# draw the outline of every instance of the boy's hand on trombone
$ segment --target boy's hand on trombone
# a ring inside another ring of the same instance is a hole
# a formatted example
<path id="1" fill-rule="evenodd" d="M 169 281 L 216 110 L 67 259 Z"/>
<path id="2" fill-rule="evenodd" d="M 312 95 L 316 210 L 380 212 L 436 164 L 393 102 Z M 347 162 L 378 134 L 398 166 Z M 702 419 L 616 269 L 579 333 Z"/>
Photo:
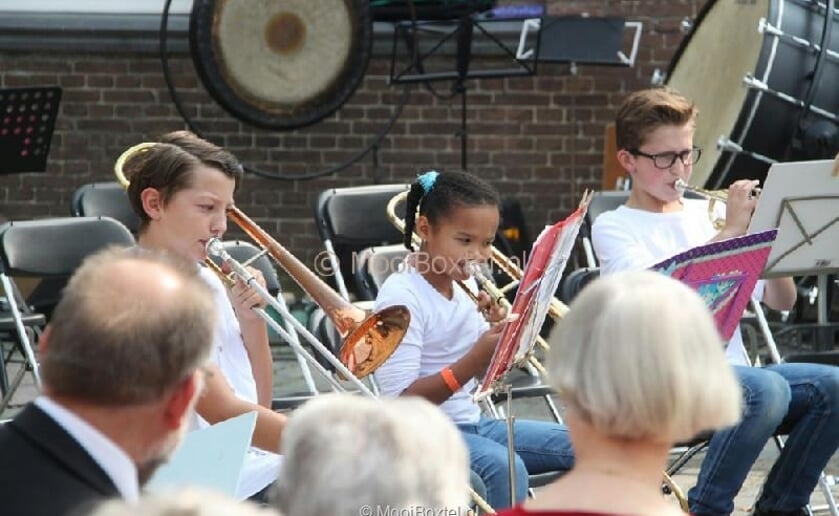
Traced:
<path id="1" fill-rule="evenodd" d="M 267 305 L 267 301 L 254 289 L 247 285 L 242 279 L 237 277 L 233 286 L 229 292 L 229 296 L 230 300 L 238 319 L 242 321 L 261 320 L 259 316 L 251 308 L 259 307 L 263 308 Z M 262 287 L 266 286 L 265 279 L 260 271 L 251 267 L 247 267 L 248 270 Z"/>
<path id="2" fill-rule="evenodd" d="M 499 302 L 491 297 L 486 291 L 480 291 L 477 295 L 477 301 L 478 309 L 489 323 L 493 324 L 501 322 L 505 320 L 507 316 L 507 309 L 501 306 Z"/>

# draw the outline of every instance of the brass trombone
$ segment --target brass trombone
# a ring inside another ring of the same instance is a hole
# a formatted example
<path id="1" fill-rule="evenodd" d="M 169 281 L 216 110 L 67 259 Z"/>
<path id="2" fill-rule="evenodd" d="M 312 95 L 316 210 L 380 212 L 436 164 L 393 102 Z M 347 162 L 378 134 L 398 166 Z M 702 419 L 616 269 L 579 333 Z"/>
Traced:
<path id="1" fill-rule="evenodd" d="M 344 376 L 351 380 L 363 378 L 384 362 L 392 353 L 407 331 L 410 315 L 406 307 L 402 306 L 391 307 L 368 317 L 365 311 L 344 300 L 286 249 L 269 235 L 238 208 L 234 206 L 228 209 L 227 216 L 246 233 L 263 249 L 263 253 L 271 256 L 324 311 L 334 324 L 343 341 L 340 353 L 341 362 L 332 364 Z M 133 155 L 150 150 L 156 143 L 144 142 L 127 149 L 116 161 L 114 169 L 117 181 L 127 189 L 129 185 L 124 169 L 126 163 Z M 312 343 L 327 360 L 335 357 L 301 325 L 294 326 L 308 340 L 315 340 L 320 346 Z M 215 246 L 215 254 L 220 254 L 223 248 Z M 235 267 L 234 261 L 227 256 L 228 263 Z M 294 325 L 296 319 L 290 316 L 290 322 Z M 208 260 L 213 270 L 218 269 Z M 360 388 L 367 389 L 359 380 Z M 266 322 L 272 318 L 266 314 Z M 277 310 L 283 313 L 288 310 Z M 309 354 L 304 350 L 304 356 Z"/>

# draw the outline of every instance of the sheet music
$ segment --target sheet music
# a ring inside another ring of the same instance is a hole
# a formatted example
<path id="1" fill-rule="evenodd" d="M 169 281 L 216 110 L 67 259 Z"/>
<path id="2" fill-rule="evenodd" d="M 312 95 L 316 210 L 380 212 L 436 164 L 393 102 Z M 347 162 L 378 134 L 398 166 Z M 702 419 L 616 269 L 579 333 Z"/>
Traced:
<path id="1" fill-rule="evenodd" d="M 775 277 L 812 274 L 823 274 L 839 271 L 839 212 L 839 178 L 834 172 L 835 160 L 815 160 L 817 161 L 777 163 L 770 168 L 748 231 L 757 232 L 778 227 L 779 233 L 768 259 L 764 277 Z"/>
<path id="2" fill-rule="evenodd" d="M 519 361 L 532 352 L 581 226 L 592 195 L 586 192 L 577 210 L 565 219 L 545 228 L 533 244 L 510 314 L 515 314 L 518 318 L 506 323 L 484 378 L 474 395 L 477 401 L 490 394 L 494 384 Z"/>
<path id="3" fill-rule="evenodd" d="M 231 497 L 235 496 L 256 423 L 257 414 L 254 410 L 200 430 L 191 431 L 185 434 L 183 441 L 170 460 L 156 471 L 145 487 L 149 492 L 157 492 L 174 489 L 183 486 L 198 486 L 214 489 Z"/>
<path id="4" fill-rule="evenodd" d="M 732 337 L 749 302 L 753 290 L 764 268 L 778 231 L 773 229 L 763 232 L 715 242 L 692 248 L 667 259 L 655 265 L 651 269 L 668 275 L 685 283 L 695 289 L 706 302 L 714 317 L 719 333 L 725 341 Z"/>

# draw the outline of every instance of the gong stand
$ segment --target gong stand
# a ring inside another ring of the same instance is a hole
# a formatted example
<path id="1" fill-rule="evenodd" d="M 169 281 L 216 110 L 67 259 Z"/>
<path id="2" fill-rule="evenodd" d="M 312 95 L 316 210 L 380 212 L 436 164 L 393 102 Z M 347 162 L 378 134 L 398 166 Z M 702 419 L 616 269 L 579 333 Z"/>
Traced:
<path id="1" fill-rule="evenodd" d="M 455 20 L 441 21 L 406 21 L 395 24 L 391 57 L 390 84 L 428 83 L 442 81 L 454 81 L 452 93 L 461 97 L 461 125 L 457 135 L 461 140 L 461 168 L 467 171 L 467 88 L 465 82 L 470 79 L 531 76 L 536 73 L 539 42 L 536 38 L 536 53 L 525 58 L 518 57 L 514 48 L 499 39 L 490 28 L 494 24 L 516 21 L 504 18 L 482 19 L 473 14 L 461 16 Z M 473 65 L 473 51 L 476 32 L 486 46 L 496 51 L 501 50 L 503 56 L 508 58 L 509 67 L 492 69 L 476 69 Z M 453 45 L 455 57 L 452 70 L 430 71 L 428 60 L 451 51 Z M 404 42 L 408 55 L 407 66 L 400 57 L 400 42 Z"/>

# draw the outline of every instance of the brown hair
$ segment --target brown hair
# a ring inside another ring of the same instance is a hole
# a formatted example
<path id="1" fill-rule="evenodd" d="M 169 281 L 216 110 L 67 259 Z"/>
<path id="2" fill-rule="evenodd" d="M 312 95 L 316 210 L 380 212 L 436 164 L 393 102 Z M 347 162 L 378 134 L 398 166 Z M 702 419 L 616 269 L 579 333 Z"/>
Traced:
<path id="1" fill-rule="evenodd" d="M 235 181 L 234 191 L 238 189 L 243 173 L 243 168 L 237 159 L 229 152 L 187 131 L 175 131 L 161 136 L 160 142 L 128 158 L 124 167 L 127 178 L 130 182 L 128 189 L 128 196 L 133 209 L 140 218 L 140 232 L 144 231 L 150 220 L 143 207 L 141 195 L 146 188 L 154 188 L 160 192 L 162 203 L 167 203 L 175 193 L 191 187 L 195 168 L 202 165 L 218 170 Z"/>
<path id="2" fill-rule="evenodd" d="M 621 105 L 616 116 L 616 141 L 618 149 L 637 150 L 645 142 L 645 138 L 653 131 L 662 126 L 670 125 L 675 126 L 682 126 L 689 123 L 695 123 L 698 110 L 692 102 L 674 90 L 666 87 L 641 90 L 630 94 Z"/>
<path id="3" fill-rule="evenodd" d="M 47 348 L 41 363 L 43 381 L 53 394 L 101 405 L 139 404 L 156 400 L 204 365 L 210 354 L 215 322 L 213 299 L 210 289 L 199 276 L 196 265 L 169 254 L 137 248 L 108 248 L 87 258 L 71 278 L 52 316 Z M 159 285 L 164 282 L 173 287 L 168 292 Z"/>

